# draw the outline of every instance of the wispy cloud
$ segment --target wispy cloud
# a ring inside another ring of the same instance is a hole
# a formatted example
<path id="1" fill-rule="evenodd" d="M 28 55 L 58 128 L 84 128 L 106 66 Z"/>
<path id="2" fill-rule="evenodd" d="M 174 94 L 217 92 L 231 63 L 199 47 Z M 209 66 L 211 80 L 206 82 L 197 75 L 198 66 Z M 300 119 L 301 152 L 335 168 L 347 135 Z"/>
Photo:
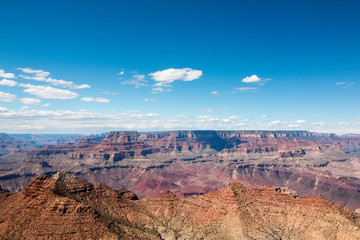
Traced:
<path id="1" fill-rule="evenodd" d="M 72 85 L 71 88 L 74 89 L 80 89 L 91 88 L 91 86 L 87 84 L 82 84 L 78 85 Z"/>
<path id="2" fill-rule="evenodd" d="M 217 91 L 213 91 L 208 94 L 215 95 L 219 95 L 219 92 Z"/>
<path id="3" fill-rule="evenodd" d="M 171 90 L 171 89 L 163 87 L 156 87 L 152 88 L 152 93 L 156 93 L 155 94 L 159 93 L 170 92 Z"/>
<path id="4" fill-rule="evenodd" d="M 79 89 L 90 88 L 91 86 L 87 84 L 76 85 L 75 83 L 71 81 L 67 81 L 60 79 L 54 79 L 50 77 L 49 78 L 50 72 L 49 72 L 42 70 L 36 70 L 29 68 L 17 68 L 17 70 L 19 70 L 27 74 L 32 74 L 30 75 L 18 75 L 23 79 L 39 81 L 48 83 L 54 86 L 66 87 L 68 88 L 75 89 Z"/>
<path id="5" fill-rule="evenodd" d="M 0 107 L 0 120 L 2 124 L 2 129 L 7 130 L 11 129 L 16 131 L 36 129 L 34 130 L 43 129 L 54 129 L 58 131 L 60 129 L 71 129 L 102 128 L 127 129 L 141 129 L 139 128 L 148 129 L 155 128 L 160 124 L 153 118 L 157 118 L 160 114 L 152 113 L 145 113 L 137 111 L 112 112 L 100 113 L 94 113 L 83 110 L 76 111 L 62 110 L 42 110 L 22 108 L 17 112 L 4 107 Z"/>
<path id="6" fill-rule="evenodd" d="M 50 73 L 51 72 L 47 72 L 43 70 L 36 70 L 29 68 L 19 68 L 21 67 L 17 68 L 17 69 L 22 71 L 23 72 L 27 74 L 35 74 L 36 76 L 43 77 L 47 77 Z"/>
<path id="7" fill-rule="evenodd" d="M 68 99 L 73 99 L 78 97 L 79 95 L 78 93 L 67 90 L 52 87 L 48 86 L 37 85 L 27 84 L 19 84 L 20 87 L 22 87 L 26 88 L 23 92 L 33 95 L 37 96 L 38 98 L 53 99 L 59 99 L 63 100 Z"/>
<path id="8" fill-rule="evenodd" d="M 109 99 L 97 97 L 96 98 L 94 97 L 84 97 L 80 99 L 82 100 L 80 101 L 91 102 L 105 103 L 109 103 L 110 101 Z"/>
<path id="9" fill-rule="evenodd" d="M 3 131 L 21 132 L 27 132 L 30 130 L 35 130 L 32 132 L 39 132 L 36 130 L 43 129 L 47 132 L 52 131 L 72 131 L 84 133 L 88 129 L 92 129 L 89 131 L 108 131 L 109 129 L 126 130 L 142 130 L 146 131 L 161 130 L 190 129 L 188 130 L 202 129 L 235 130 L 239 129 L 244 130 L 252 130 L 256 129 L 263 130 L 295 130 L 306 129 L 314 131 L 327 132 L 333 132 L 334 128 L 339 132 L 347 132 L 360 133 L 360 123 L 357 119 L 352 122 L 308 122 L 302 119 L 289 121 L 278 120 L 254 122 L 247 118 L 243 118 L 237 115 L 223 116 L 202 115 L 192 116 L 185 115 L 163 116 L 153 112 L 127 111 L 118 112 L 114 111 L 99 113 L 90 112 L 84 109 L 79 111 L 61 110 L 46 110 L 32 109 L 28 105 L 17 110 L 11 110 L 5 107 L 0 106 L 0 117 L 1 127 Z"/>
<path id="10" fill-rule="evenodd" d="M 245 92 L 255 92 L 259 89 L 256 87 L 237 87 L 239 88 L 235 88 L 235 93 L 236 91 Z"/>
<path id="11" fill-rule="evenodd" d="M 199 112 L 212 112 L 215 110 L 210 108 L 208 109 L 200 109 Z"/>
<path id="12" fill-rule="evenodd" d="M 157 102 L 158 100 L 159 99 L 149 98 L 145 98 L 144 101 L 147 102 Z"/>
<path id="13" fill-rule="evenodd" d="M 134 74 L 133 76 L 132 74 L 132 79 L 125 81 L 121 82 L 121 84 L 128 85 L 133 85 L 136 87 L 134 88 L 139 88 L 144 86 L 148 86 L 147 82 L 149 82 L 145 79 L 145 75 L 139 74 Z"/>
<path id="14" fill-rule="evenodd" d="M 342 81 L 344 82 L 337 82 L 336 85 L 337 85 L 344 89 L 348 89 L 349 88 L 355 84 L 355 82 L 348 82 Z"/>
<path id="15" fill-rule="evenodd" d="M 231 126 L 245 126 L 248 121 L 248 119 L 246 119 L 240 120 L 242 119 L 238 116 L 232 115 L 234 116 L 224 117 L 217 117 L 206 115 L 199 115 L 201 116 L 197 116 L 198 122 L 205 123 L 217 123 L 234 124 Z"/>

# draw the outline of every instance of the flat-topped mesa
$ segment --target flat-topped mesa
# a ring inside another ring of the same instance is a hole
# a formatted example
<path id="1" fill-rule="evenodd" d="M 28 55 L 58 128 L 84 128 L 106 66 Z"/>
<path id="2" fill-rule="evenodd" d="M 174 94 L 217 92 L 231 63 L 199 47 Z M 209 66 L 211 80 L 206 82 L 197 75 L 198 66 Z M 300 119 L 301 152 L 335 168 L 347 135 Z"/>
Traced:
<path id="1" fill-rule="evenodd" d="M 105 139 L 109 141 L 128 141 L 138 139 L 138 138 L 143 139 L 169 138 L 170 137 L 190 139 L 195 139 L 207 137 L 214 137 L 216 136 L 222 138 L 235 138 L 233 137 L 242 138 L 240 137 L 249 138 L 286 138 L 307 137 L 311 137 L 314 135 L 308 131 L 283 131 L 281 130 L 277 131 L 255 130 L 177 130 L 175 131 L 163 131 L 159 133 L 144 133 L 140 134 L 136 131 L 112 131 L 108 133 Z"/>
<path id="2" fill-rule="evenodd" d="M 289 131 L 281 130 L 277 131 L 257 130 L 237 130 L 235 131 L 217 131 L 217 133 L 220 137 L 225 138 L 260 138 L 266 139 L 267 138 L 298 138 L 296 137 L 304 138 L 308 138 L 313 136 L 312 132 L 306 131 Z"/>
<path id="3" fill-rule="evenodd" d="M 139 135 L 140 134 L 136 131 L 110 131 L 105 138 L 105 141 L 120 142 L 129 142 L 137 139 Z"/>
<path id="4" fill-rule="evenodd" d="M 107 135 L 101 142 L 99 147 L 103 152 L 108 151 L 112 157 L 117 150 L 122 151 L 134 151 L 130 156 L 148 154 L 161 152 L 186 151 L 203 150 L 217 152 L 227 149 L 231 149 L 236 146 L 240 146 L 240 151 L 245 152 L 255 152 L 255 148 L 259 149 L 264 148 L 261 152 L 277 151 L 279 147 L 273 147 L 281 142 L 295 141 L 297 143 L 298 141 L 303 142 L 313 139 L 312 133 L 307 131 L 273 131 L 251 130 L 179 130 L 175 131 L 165 131 L 157 133 L 139 133 L 136 131 L 110 131 Z M 119 153 L 125 155 L 121 158 L 124 158 L 130 153 L 128 152 Z M 137 151 L 144 148 L 145 152 Z M 233 151 L 239 151 L 235 149 Z"/>
<path id="5" fill-rule="evenodd" d="M 179 131 L 163 131 L 158 135 L 165 137 L 169 136 L 181 138 L 190 138 L 197 139 L 203 137 L 212 137 L 216 136 L 224 139 L 233 138 L 289 138 L 304 137 L 308 138 L 313 136 L 312 132 L 306 131 L 277 131 L 255 130 L 181 130 Z"/>

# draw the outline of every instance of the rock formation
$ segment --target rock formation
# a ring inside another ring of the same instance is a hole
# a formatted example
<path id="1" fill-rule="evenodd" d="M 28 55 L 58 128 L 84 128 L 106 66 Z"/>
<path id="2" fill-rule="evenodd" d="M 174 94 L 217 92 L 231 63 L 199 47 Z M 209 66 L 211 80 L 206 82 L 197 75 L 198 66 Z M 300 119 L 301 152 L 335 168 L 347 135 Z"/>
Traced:
<path id="1" fill-rule="evenodd" d="M 126 190 L 114 190 L 101 184 L 92 184 L 71 175 L 59 172 L 50 177 L 44 175 L 36 177 L 20 192 L 12 193 L 6 196 L 0 197 L 0 238 L 5 239 L 156 239 L 335 239 L 360 239 L 360 215 L 336 204 L 331 203 L 321 196 L 307 197 L 300 198 L 292 196 L 274 187 L 267 187 L 258 189 L 246 187 L 238 182 L 233 181 L 226 188 L 199 196 L 193 196 L 181 199 L 171 192 L 167 192 L 155 198 L 147 200 L 138 200 L 136 195 Z"/>
<path id="2" fill-rule="evenodd" d="M 90 136 L 73 143 L 63 143 L 30 151 L 12 152 L 0 157 L 0 184 L 5 189 L 11 191 L 21 190 L 33 177 L 43 174 L 51 176 L 58 171 L 68 171 L 90 182 L 99 182 L 116 189 L 126 188 L 135 193 L 141 198 L 150 198 L 171 190 L 179 197 L 204 194 L 224 187 L 233 180 L 239 181 L 245 185 L 254 187 L 267 186 L 280 186 L 295 190 L 301 195 L 313 196 L 318 194 L 354 210 L 360 207 L 360 162 L 358 154 L 360 150 L 360 138 L 355 136 L 339 137 L 332 135 L 315 134 L 307 131 L 167 131 L 155 133 L 121 132 L 115 131 L 103 136 Z"/>

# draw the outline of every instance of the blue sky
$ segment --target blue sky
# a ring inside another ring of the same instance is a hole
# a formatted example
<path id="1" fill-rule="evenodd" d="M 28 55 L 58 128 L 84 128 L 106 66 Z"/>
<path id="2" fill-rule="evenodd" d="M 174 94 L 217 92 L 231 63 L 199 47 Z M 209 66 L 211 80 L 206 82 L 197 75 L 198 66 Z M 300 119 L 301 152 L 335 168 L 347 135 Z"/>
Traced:
<path id="1" fill-rule="evenodd" d="M 360 71 L 360 1 L 139 1 L 21 1 L 14 0 L 0 2 L 2 13 L 0 44 L 0 132 L 17 133 L 96 133 L 112 130 L 134 130 L 145 131 L 179 129 L 286 129 L 342 133 L 360 133 L 359 87 Z"/>

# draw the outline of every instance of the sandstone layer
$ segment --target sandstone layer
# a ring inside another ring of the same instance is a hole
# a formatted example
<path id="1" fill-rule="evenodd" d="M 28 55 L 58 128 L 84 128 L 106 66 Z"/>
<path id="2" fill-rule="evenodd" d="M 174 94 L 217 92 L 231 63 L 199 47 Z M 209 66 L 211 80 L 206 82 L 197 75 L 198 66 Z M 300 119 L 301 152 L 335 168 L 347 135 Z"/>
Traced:
<path id="1" fill-rule="evenodd" d="M 114 190 L 101 184 L 91 184 L 76 177 L 65 173 L 57 173 L 50 178 L 46 175 L 38 176 L 27 185 L 21 192 L 13 193 L 0 197 L 0 235 L 2 239 L 157 239 L 337 239 L 360 239 L 360 215 L 341 206 L 330 202 L 321 196 L 307 197 L 301 197 L 288 189 L 268 187 L 258 189 L 246 187 L 238 182 L 233 181 L 226 188 L 208 193 L 200 196 L 192 196 L 184 199 L 178 198 L 171 192 L 167 192 L 155 198 L 147 200 L 138 200 L 136 195 L 126 190 Z"/>
<path id="2" fill-rule="evenodd" d="M 21 190 L 33 177 L 43 174 L 51 176 L 58 171 L 67 171 L 88 181 L 103 183 L 115 189 L 127 188 L 137 194 L 140 198 L 150 198 L 171 190 L 179 197 L 198 195 L 226 187 L 231 181 L 236 180 L 247 186 L 278 186 L 296 190 L 301 195 L 313 196 L 318 194 L 354 210 L 360 208 L 360 138 L 356 136 L 339 137 L 334 135 L 315 134 L 307 131 L 168 131 L 157 133 L 120 132 L 115 131 L 103 136 L 90 136 L 73 143 L 63 143 L 30 151 L 13 151 L 0 157 L 0 185 L 5 189 L 11 191 Z"/>

